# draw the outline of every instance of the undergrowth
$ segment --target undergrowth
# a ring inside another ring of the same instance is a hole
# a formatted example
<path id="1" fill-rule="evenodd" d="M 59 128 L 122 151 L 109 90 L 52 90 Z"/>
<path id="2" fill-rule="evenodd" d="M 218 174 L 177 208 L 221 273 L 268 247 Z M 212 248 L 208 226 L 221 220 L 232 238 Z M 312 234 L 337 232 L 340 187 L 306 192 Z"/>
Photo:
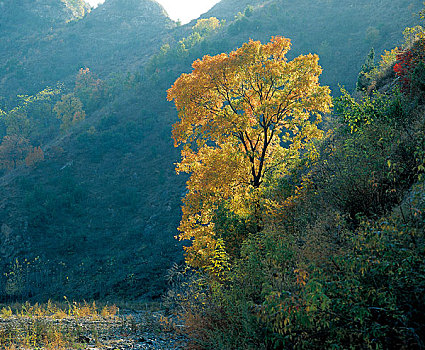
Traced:
<path id="1" fill-rule="evenodd" d="M 81 349 L 89 342 L 99 343 L 99 330 L 96 326 L 95 322 L 102 327 L 104 331 L 118 319 L 120 309 L 115 305 L 98 305 L 94 302 L 90 303 L 84 302 L 72 302 L 65 298 L 65 302 L 60 304 L 49 301 L 45 304 L 30 303 L 6 305 L 0 308 L 0 348 L 5 350 L 22 349 L 43 349 L 47 350 L 62 349 Z M 86 324 L 91 324 L 90 328 Z"/>

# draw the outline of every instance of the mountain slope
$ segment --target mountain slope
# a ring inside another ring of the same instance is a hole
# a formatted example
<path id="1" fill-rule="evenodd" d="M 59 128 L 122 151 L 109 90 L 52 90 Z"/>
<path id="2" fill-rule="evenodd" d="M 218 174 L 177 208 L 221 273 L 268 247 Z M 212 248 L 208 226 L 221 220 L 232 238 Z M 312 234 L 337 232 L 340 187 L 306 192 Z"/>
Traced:
<path id="1" fill-rule="evenodd" d="M 203 18 L 216 17 L 220 19 L 224 19 L 228 21 L 233 20 L 238 12 L 243 12 L 247 6 L 256 6 L 263 5 L 270 0 L 243 0 L 239 1 L 227 0 L 221 0 L 208 11 L 200 17 Z"/>
<path id="2" fill-rule="evenodd" d="M 286 0 L 247 0 L 243 2 L 245 6 L 251 5 L 249 11 L 231 19 L 229 14 L 233 8 L 240 9 L 242 2 L 233 0 L 223 0 L 208 12 L 204 17 L 213 16 L 227 20 L 227 33 L 222 34 L 231 49 L 250 39 L 266 41 L 273 35 L 281 35 L 291 38 L 293 46 L 290 57 L 311 52 L 319 54 L 324 71 L 322 78 L 323 83 L 331 86 L 334 91 L 338 91 L 338 84 L 345 85 L 349 88 L 353 88 L 359 68 L 364 61 L 369 50 L 374 46 L 376 53 L 382 53 L 384 49 L 391 49 L 395 43 L 402 41 L 402 32 L 406 26 L 413 26 L 418 20 L 417 14 L 423 5 L 419 1 L 403 0 L 397 2 L 376 0 L 360 0 L 355 2 L 348 0 L 303 0 L 295 2 Z"/>
<path id="3" fill-rule="evenodd" d="M 208 13 L 228 20 L 219 29 L 198 37 L 192 28 L 193 24 L 178 27 L 166 17 L 161 6 L 150 0 L 108 0 L 80 20 L 60 25 L 53 30 L 32 36 L 27 30 L 19 33 L 21 42 L 9 52 L 2 52 L 2 64 L 7 66 L 0 75 L 0 93 L 10 101 L 15 93 L 34 93 L 59 80 L 67 83 L 63 94 L 74 93 L 75 76 L 79 69 L 86 66 L 101 77 L 102 94 L 93 105 L 84 104 L 86 119 L 65 132 L 61 131 L 51 104 L 37 106 L 38 110 L 27 110 L 28 119 L 43 126 L 28 136 L 33 145 L 41 145 L 45 159 L 34 166 L 20 166 L 12 170 L 2 169 L 0 183 L 0 263 L 3 271 L 15 273 L 1 276 L 0 298 L 7 299 L 33 297 L 37 299 L 66 296 L 78 298 L 158 297 L 165 285 L 164 273 L 173 263 L 182 259 L 181 245 L 174 238 L 180 217 L 185 178 L 174 174 L 174 164 L 179 158 L 179 152 L 172 146 L 171 127 L 177 117 L 173 106 L 166 101 L 166 90 L 182 72 L 190 71 L 192 61 L 206 54 L 215 54 L 231 50 L 251 38 L 266 41 L 273 35 L 285 35 L 293 40 L 292 56 L 302 53 L 319 52 L 324 69 L 323 82 L 337 89 L 338 82 L 352 87 L 363 61 L 372 44 L 379 50 L 392 47 L 389 40 L 400 41 L 402 28 L 415 22 L 411 14 L 419 9 L 421 4 L 402 1 L 394 5 L 390 0 L 349 2 L 303 0 L 296 3 L 282 0 L 260 1 L 224 0 Z M 0 118 L 1 137 L 5 136 L 7 127 L 4 118 Z M 29 263 L 26 268 L 21 267 L 25 258 Z M 79 97 L 89 99 L 90 91 Z M 170 45 L 157 50 L 165 42 Z"/>
<path id="4" fill-rule="evenodd" d="M 173 23 L 166 15 L 162 7 L 153 0 L 125 0 L 119 1 L 109 0 L 86 15 L 83 20 L 73 21 L 66 23 L 64 14 L 51 11 L 48 23 L 56 23 L 56 27 L 42 26 L 40 30 L 34 33 L 31 28 L 38 25 L 38 14 L 46 12 L 45 7 L 53 9 L 66 6 L 59 0 L 51 0 L 52 6 L 38 2 L 31 7 L 32 1 L 21 0 L 23 8 L 31 8 L 31 12 L 25 12 L 25 17 L 12 17 L 20 9 L 14 6 L 8 16 L 17 23 L 29 23 L 28 26 L 9 28 L 8 26 L 0 27 L 1 37 L 8 38 L 17 35 L 19 39 L 6 39 L 5 48 L 0 57 L 0 65 L 4 70 L 0 84 L 0 96 L 12 96 L 24 93 L 33 93 L 42 89 L 47 85 L 52 85 L 59 81 L 69 81 L 70 77 L 76 74 L 80 68 L 88 67 L 101 74 L 108 74 L 115 71 L 126 70 L 131 66 L 139 66 L 153 52 L 160 43 L 157 39 L 163 35 Z M 68 12 L 72 12 L 69 8 L 65 7 Z"/>
<path id="5" fill-rule="evenodd" d="M 72 91 L 78 69 L 87 65 L 96 72 L 113 75 L 104 85 L 102 97 L 94 107 L 84 106 L 87 112 L 86 121 L 64 133 L 60 133 L 52 105 L 40 103 L 34 108 L 23 108 L 30 122 L 50 125 L 28 134 L 32 144 L 41 144 L 44 152 L 44 161 L 35 167 L 18 167 L 12 170 L 3 170 L 0 191 L 3 197 L 0 214 L 0 253 L 4 271 L 21 271 L 14 264 L 16 258 L 20 261 L 25 258 L 32 263 L 24 285 L 16 289 L 10 287 L 14 282 L 3 275 L 1 295 L 5 298 L 12 298 L 23 293 L 41 298 L 58 297 L 65 295 L 76 297 L 104 297 L 108 295 L 156 296 L 164 285 L 163 272 L 173 261 L 181 259 L 181 247 L 177 247 L 174 238 L 179 216 L 182 182 L 174 177 L 173 160 L 177 158 L 169 136 L 169 126 L 173 116 L 157 102 L 163 100 L 163 91 L 149 91 L 140 80 L 140 75 L 121 73 L 140 67 L 162 42 L 157 39 L 173 24 L 159 4 L 149 0 L 108 0 L 81 20 L 60 26 L 51 33 L 51 40 L 39 35 L 32 44 L 23 35 L 24 45 L 14 52 L 22 62 L 19 67 L 14 66 L 1 78 L 2 93 L 11 95 L 16 92 L 32 93 L 60 79 L 66 82 Z M 6 119 L 0 119 L 2 138 L 6 133 Z M 23 59 L 21 51 L 25 45 L 31 59 Z M 17 68 L 29 74 L 18 74 Z"/>
<path id="6" fill-rule="evenodd" d="M 1 13 L 0 11 L 0 31 L 18 32 L 22 35 L 30 31 L 39 31 L 48 30 L 61 24 L 84 17 L 86 13 L 90 12 L 91 8 L 84 0 L 43 0 L 45 1 L 38 0 L 32 1 L 18 0 L 12 1 L 4 0 L 0 2 Z"/>

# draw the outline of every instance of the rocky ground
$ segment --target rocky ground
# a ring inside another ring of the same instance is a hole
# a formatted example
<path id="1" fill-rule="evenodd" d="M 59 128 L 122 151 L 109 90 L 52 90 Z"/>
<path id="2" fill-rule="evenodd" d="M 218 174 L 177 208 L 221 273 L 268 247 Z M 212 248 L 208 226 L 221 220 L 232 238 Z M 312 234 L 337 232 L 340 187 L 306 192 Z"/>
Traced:
<path id="1" fill-rule="evenodd" d="M 17 337 L 23 332 L 28 340 L 36 337 L 27 334 L 41 333 L 51 330 L 59 330 L 63 334 L 72 334 L 75 341 L 75 346 L 67 347 L 67 350 L 75 349 L 86 350 L 119 350 L 140 349 L 163 350 L 175 350 L 184 349 L 184 338 L 175 334 L 166 325 L 164 326 L 163 317 L 161 312 L 139 311 L 122 311 L 119 316 L 95 319 L 91 318 L 72 318 L 54 319 L 46 317 L 19 317 L 15 316 L 7 317 L 0 317 L 0 332 L 7 332 L 10 336 Z M 15 349 L 44 349 L 38 345 L 33 347 L 23 346 Z"/>

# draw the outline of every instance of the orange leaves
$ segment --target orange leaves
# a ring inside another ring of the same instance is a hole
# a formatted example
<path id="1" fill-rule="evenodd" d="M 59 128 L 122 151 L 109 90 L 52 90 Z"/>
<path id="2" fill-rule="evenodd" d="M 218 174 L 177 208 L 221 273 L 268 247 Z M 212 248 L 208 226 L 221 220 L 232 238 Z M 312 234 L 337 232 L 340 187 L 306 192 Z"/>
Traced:
<path id="1" fill-rule="evenodd" d="M 290 39 L 278 36 L 274 36 L 276 37 L 272 37 L 271 42 L 265 45 L 263 45 L 263 52 L 270 57 L 273 57 L 274 60 L 286 60 L 286 56 L 285 58 L 286 53 L 290 50 L 291 46 L 291 44 Z"/>
<path id="2" fill-rule="evenodd" d="M 23 137 L 16 135 L 9 135 L 4 137 L 2 142 L 0 145 L 0 169 L 5 169 L 10 170 L 16 167 L 20 166 L 25 163 L 27 167 L 32 167 L 44 160 L 44 153 L 40 146 L 36 147 L 32 147 L 27 139 Z"/>
<path id="3" fill-rule="evenodd" d="M 25 138 L 17 135 L 8 135 L 3 137 L 3 139 L 0 145 L 0 169 L 6 169 L 11 170 L 18 166 L 22 165 L 24 160 L 31 148 L 29 141 Z"/>
<path id="4" fill-rule="evenodd" d="M 319 87 L 318 80 L 321 70 L 316 55 L 301 56 L 288 63 L 285 56 L 290 47 L 290 40 L 282 37 L 274 37 L 270 43 L 263 45 L 257 41 L 251 41 L 229 55 L 221 54 L 213 57 L 207 56 L 193 63 L 194 71 L 190 74 L 183 74 L 168 91 L 168 100 L 173 100 L 179 113 L 180 122 L 175 124 L 173 134 L 176 145 L 187 142 L 196 137 L 207 137 L 213 140 L 227 131 L 234 132 L 245 131 L 246 127 L 261 126 L 282 128 L 282 119 L 293 117 L 297 114 L 313 112 L 328 112 L 331 102 L 328 87 Z"/>
<path id="5" fill-rule="evenodd" d="M 317 128 L 321 113 L 329 112 L 331 105 L 330 88 L 320 86 L 318 81 L 322 70 L 318 63 L 318 56 L 310 54 L 288 61 L 286 55 L 291 46 L 290 40 L 283 37 L 273 37 L 269 43 L 263 45 L 258 41 L 251 40 L 235 51 L 214 56 L 208 56 L 194 62 L 192 74 L 182 74 L 168 91 L 167 100 L 174 101 L 180 120 L 172 127 L 175 146 L 183 144 L 182 159 L 175 169 L 192 174 L 187 184 L 188 190 L 184 203 L 182 222 L 179 229 L 182 233 L 180 238 L 191 239 L 196 251 L 206 252 L 201 246 L 215 243 L 212 217 L 219 204 L 238 214 L 250 212 L 248 208 L 256 207 L 254 215 L 259 216 L 258 206 L 248 201 L 258 201 L 251 196 L 263 183 L 267 172 L 280 173 L 277 169 L 283 169 L 298 156 L 301 149 L 308 147 L 313 139 L 321 137 L 323 133 Z"/>
<path id="6" fill-rule="evenodd" d="M 44 160 L 44 153 L 40 146 L 36 147 L 35 147 L 30 150 L 25 158 L 25 162 L 28 167 L 32 167 L 38 163 Z"/>
<path id="7" fill-rule="evenodd" d="M 295 268 L 294 273 L 296 276 L 296 280 L 298 285 L 303 286 L 305 286 L 307 282 L 308 277 L 308 273 L 306 270 L 302 269 L 296 269 Z"/>
<path id="8" fill-rule="evenodd" d="M 53 111 L 57 114 L 57 118 L 62 121 L 61 128 L 63 130 L 67 130 L 73 125 L 77 123 L 85 118 L 85 113 L 81 102 L 79 98 L 75 96 L 71 93 L 72 94 L 63 95 L 60 102 L 59 100 L 55 105 Z"/>

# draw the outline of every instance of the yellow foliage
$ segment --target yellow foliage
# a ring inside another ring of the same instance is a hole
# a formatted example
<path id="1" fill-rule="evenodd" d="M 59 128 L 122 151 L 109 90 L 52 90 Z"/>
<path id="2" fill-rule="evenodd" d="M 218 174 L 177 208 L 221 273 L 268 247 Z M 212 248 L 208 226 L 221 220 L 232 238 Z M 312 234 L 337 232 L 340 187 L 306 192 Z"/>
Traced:
<path id="1" fill-rule="evenodd" d="M 308 273 L 306 270 L 302 269 L 295 269 L 294 272 L 296 275 L 297 284 L 301 286 L 305 286 L 307 282 L 308 277 Z"/>
<path id="2" fill-rule="evenodd" d="M 215 17 L 211 17 L 207 19 L 199 19 L 193 28 L 192 28 L 195 33 L 204 34 L 206 34 L 212 31 L 217 30 L 220 26 L 221 25 L 219 20 Z"/>
<path id="3" fill-rule="evenodd" d="M 329 112 L 332 103 L 329 87 L 319 85 L 319 77 L 322 71 L 316 54 L 302 55 L 289 62 L 286 57 L 291 45 L 289 39 L 282 37 L 273 37 L 269 43 L 263 45 L 258 41 L 250 41 L 229 54 L 220 54 L 214 57 L 208 56 L 194 62 L 192 74 L 182 74 L 168 91 L 168 100 L 174 100 L 180 119 L 173 127 L 173 135 L 175 146 L 183 145 L 181 162 L 177 164 L 176 171 L 190 173 L 191 177 L 187 183 L 187 194 L 184 200 L 183 215 L 179 230 L 181 240 L 192 240 L 192 246 L 187 248 L 187 260 L 190 265 L 198 267 L 210 267 L 217 241 L 214 232 L 213 216 L 220 203 L 239 215 L 251 214 L 258 218 L 262 184 L 268 174 L 283 174 L 290 163 L 299 157 L 300 151 L 311 146 L 312 140 L 322 137 L 322 131 L 316 127 L 321 120 L 321 113 Z"/>
<path id="4" fill-rule="evenodd" d="M 227 274 L 230 270 L 230 260 L 225 250 L 224 239 L 218 238 L 215 243 L 214 251 L 213 255 L 210 260 L 210 263 L 207 269 L 212 275 L 217 277 L 222 281 L 227 279 Z"/>
<path id="5" fill-rule="evenodd" d="M 416 41 L 424 35 L 424 29 L 422 26 L 418 25 L 414 27 L 406 27 L 403 32 L 404 40 L 404 48 L 410 48 L 413 44 Z"/>

